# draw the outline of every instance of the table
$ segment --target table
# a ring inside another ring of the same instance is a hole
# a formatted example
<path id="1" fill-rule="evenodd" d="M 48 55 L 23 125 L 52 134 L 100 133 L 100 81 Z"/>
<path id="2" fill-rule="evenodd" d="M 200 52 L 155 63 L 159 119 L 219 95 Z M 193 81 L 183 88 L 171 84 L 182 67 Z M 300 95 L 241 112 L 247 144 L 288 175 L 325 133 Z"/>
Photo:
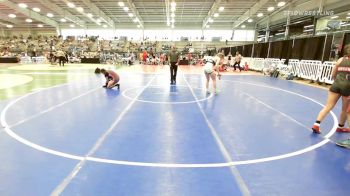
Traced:
<path id="1" fill-rule="evenodd" d="M 81 58 L 81 63 L 100 63 L 100 59 L 98 58 Z"/>
<path id="2" fill-rule="evenodd" d="M 18 61 L 17 57 L 0 57 L 0 63 L 18 63 Z"/>
<path id="3" fill-rule="evenodd" d="M 189 65 L 189 61 L 187 60 L 180 60 L 179 63 L 179 65 Z"/>

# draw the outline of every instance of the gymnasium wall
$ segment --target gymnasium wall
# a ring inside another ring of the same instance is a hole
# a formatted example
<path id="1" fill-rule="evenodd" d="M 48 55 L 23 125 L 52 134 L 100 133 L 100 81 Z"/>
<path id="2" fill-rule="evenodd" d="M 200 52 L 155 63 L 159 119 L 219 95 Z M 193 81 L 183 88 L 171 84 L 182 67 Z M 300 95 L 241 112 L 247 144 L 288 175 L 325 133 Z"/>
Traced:
<path id="1" fill-rule="evenodd" d="M 350 44 L 350 33 L 341 34 L 342 38 L 342 43 L 339 44 L 335 43 L 334 39 L 335 35 L 328 35 L 313 37 L 279 41 L 262 43 L 257 43 L 240 46 L 231 47 L 227 47 L 223 48 L 226 54 L 230 53 L 234 55 L 237 50 L 245 57 L 262 58 L 268 58 L 289 59 L 310 60 L 331 61 L 339 57 L 343 56 L 342 50 L 345 44 Z M 336 52 L 333 55 L 334 48 L 337 48 Z"/>

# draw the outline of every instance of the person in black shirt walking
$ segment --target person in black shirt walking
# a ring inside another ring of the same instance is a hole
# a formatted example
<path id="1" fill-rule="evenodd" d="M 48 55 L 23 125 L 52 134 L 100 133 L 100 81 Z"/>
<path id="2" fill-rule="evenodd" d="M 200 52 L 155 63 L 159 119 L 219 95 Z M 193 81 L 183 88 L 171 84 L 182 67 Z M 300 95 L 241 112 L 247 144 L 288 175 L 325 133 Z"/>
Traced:
<path id="1" fill-rule="evenodd" d="M 176 79 L 177 71 L 179 60 L 179 54 L 176 50 L 175 47 L 172 47 L 172 49 L 170 53 L 168 54 L 168 58 L 170 62 L 170 80 L 171 80 L 170 84 L 176 84 Z"/>

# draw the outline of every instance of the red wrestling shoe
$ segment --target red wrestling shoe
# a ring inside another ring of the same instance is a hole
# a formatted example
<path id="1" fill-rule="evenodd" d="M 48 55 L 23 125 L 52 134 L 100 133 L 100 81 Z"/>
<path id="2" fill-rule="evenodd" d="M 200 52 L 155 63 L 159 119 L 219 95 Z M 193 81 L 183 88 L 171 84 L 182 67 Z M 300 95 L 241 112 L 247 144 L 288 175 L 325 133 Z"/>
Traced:
<path id="1" fill-rule="evenodd" d="M 350 133 L 350 128 L 340 127 L 339 126 L 336 130 L 336 132 L 349 133 Z"/>
<path id="2" fill-rule="evenodd" d="M 320 128 L 320 126 L 316 124 L 315 123 L 312 127 L 313 133 L 320 134 L 321 133 Z"/>

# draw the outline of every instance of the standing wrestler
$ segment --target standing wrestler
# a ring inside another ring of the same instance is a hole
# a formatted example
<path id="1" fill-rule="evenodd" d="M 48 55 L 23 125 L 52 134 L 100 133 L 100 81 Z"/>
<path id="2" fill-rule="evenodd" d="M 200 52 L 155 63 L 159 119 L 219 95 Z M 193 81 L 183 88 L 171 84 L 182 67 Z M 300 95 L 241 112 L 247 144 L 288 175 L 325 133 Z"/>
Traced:
<path id="1" fill-rule="evenodd" d="M 320 126 L 321 122 L 326 116 L 333 108 L 336 104 L 339 99 L 342 98 L 342 109 L 339 120 L 339 124 L 336 132 L 344 132 L 344 125 L 346 120 L 347 110 L 349 104 L 350 88 L 350 45 L 346 45 L 344 48 L 344 52 L 345 56 L 341 58 L 337 61 L 335 66 L 332 71 L 332 78 L 334 81 L 329 90 L 328 95 L 327 102 L 323 109 L 319 113 L 315 122 L 312 128 L 313 132 L 319 134 L 321 133 Z"/>
<path id="2" fill-rule="evenodd" d="M 222 63 L 224 59 L 224 55 L 222 53 L 218 53 L 215 57 L 212 57 L 206 60 L 206 64 L 204 66 L 204 73 L 206 77 L 206 89 L 207 93 L 210 93 L 209 88 L 209 84 L 210 78 L 212 79 L 213 83 L 213 89 L 215 94 L 217 93 L 216 86 L 216 76 L 217 74 L 220 80 L 219 70 Z"/>

